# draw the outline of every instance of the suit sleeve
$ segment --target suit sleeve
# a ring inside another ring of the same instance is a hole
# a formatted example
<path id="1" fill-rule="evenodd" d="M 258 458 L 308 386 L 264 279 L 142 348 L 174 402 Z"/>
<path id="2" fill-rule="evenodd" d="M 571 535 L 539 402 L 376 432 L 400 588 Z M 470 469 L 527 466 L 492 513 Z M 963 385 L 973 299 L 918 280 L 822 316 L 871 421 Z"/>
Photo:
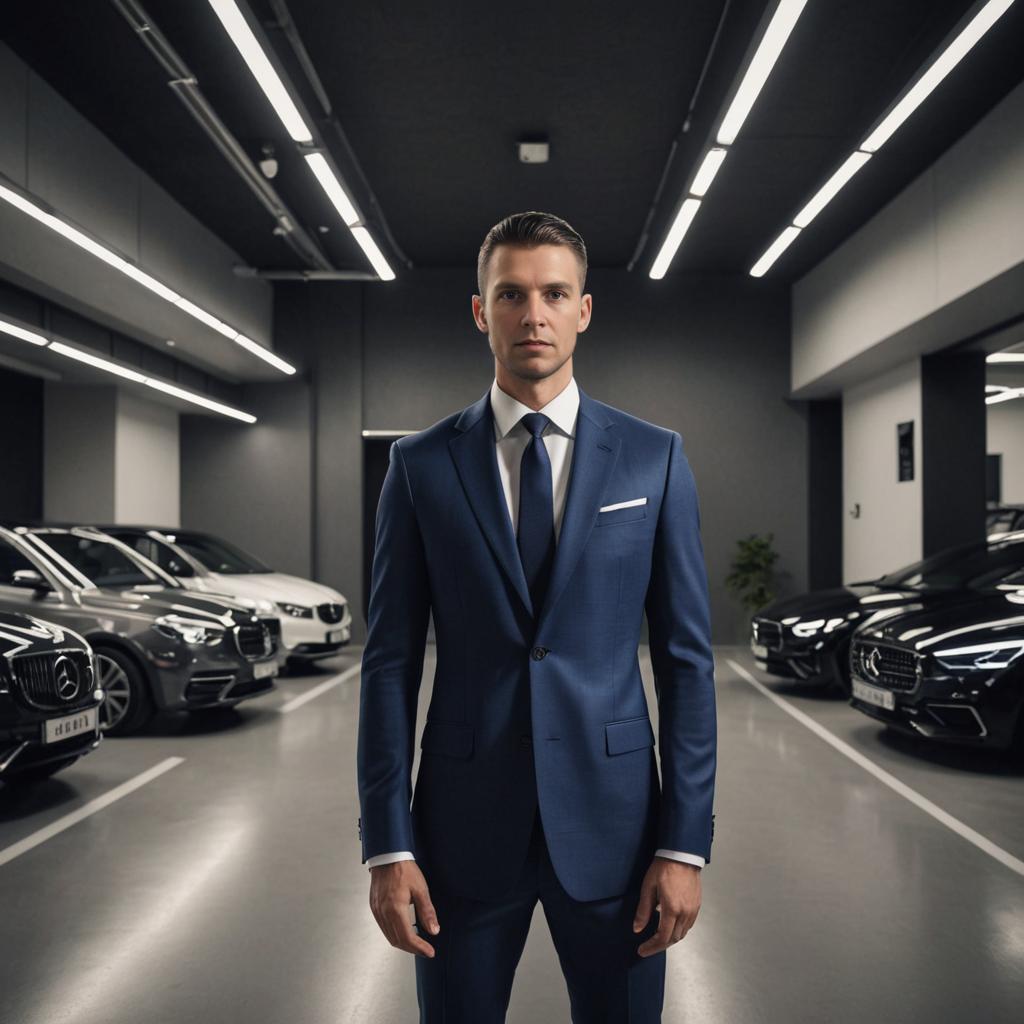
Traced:
<path id="1" fill-rule="evenodd" d="M 429 581 L 423 543 L 415 515 L 408 475 L 399 442 L 391 445 L 389 466 L 382 488 L 376 515 L 376 533 L 368 614 L 368 632 L 361 665 L 361 691 L 357 751 L 357 767 L 363 864 L 372 856 L 394 851 L 416 852 L 410 812 L 418 693 L 421 681 L 430 608 Z"/>
<path id="2" fill-rule="evenodd" d="M 649 643 L 659 710 L 659 738 L 662 791 L 657 846 L 664 849 L 692 851 L 709 861 L 713 829 L 713 804 L 717 749 L 717 724 L 713 656 L 711 646 L 707 578 L 700 533 L 700 516 L 695 482 L 678 433 L 673 432 L 665 488 L 656 531 L 651 574 L 645 604 L 649 628 Z"/>

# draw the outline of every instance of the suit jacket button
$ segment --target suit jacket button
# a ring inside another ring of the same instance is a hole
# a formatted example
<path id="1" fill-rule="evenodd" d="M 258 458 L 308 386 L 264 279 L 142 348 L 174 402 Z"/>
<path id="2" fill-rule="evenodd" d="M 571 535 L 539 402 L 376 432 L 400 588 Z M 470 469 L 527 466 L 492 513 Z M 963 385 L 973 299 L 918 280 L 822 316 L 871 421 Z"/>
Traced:
<path id="1" fill-rule="evenodd" d="M 533 647 L 531 654 L 533 660 L 538 661 L 542 660 L 548 652 L 548 649 L 541 646 Z"/>

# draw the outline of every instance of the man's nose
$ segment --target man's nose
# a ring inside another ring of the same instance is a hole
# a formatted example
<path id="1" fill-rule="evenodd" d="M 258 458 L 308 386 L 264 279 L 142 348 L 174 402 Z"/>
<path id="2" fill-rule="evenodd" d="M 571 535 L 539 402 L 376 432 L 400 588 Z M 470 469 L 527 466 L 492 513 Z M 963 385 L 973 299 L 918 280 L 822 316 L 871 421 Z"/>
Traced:
<path id="1" fill-rule="evenodd" d="M 540 297 L 528 299 L 524 312 L 523 319 L 523 325 L 539 325 L 545 323 L 545 312 L 543 302 Z"/>

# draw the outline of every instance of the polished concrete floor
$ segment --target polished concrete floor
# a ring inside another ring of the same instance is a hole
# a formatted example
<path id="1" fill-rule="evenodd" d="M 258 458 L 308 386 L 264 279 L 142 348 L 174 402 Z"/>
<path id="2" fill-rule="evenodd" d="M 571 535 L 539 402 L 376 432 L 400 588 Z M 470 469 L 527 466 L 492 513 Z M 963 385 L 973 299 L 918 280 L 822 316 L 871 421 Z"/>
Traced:
<path id="1" fill-rule="evenodd" d="M 214 1024 L 387 1024 L 416 1021 L 413 958 L 390 947 L 372 920 L 356 828 L 355 751 L 360 650 L 354 649 L 309 676 L 282 678 L 276 692 L 208 720 L 168 717 L 143 737 L 105 740 L 100 748 L 26 797 L 0 790 L 0 1020 L 5 1024 L 179 1024 L 188 1020 Z M 703 872 L 703 905 L 695 927 L 669 954 L 664 1021 L 720 1024 L 1021 1022 L 1024 1012 L 1024 767 L 1008 758 L 936 750 L 891 735 L 847 705 L 763 676 L 740 647 L 716 649 L 720 756 L 713 861 Z M 516 979 L 508 1020 L 514 1024 L 568 1022 L 568 1002 L 540 907 Z M 876 773 L 813 731 L 814 723 L 877 768 Z M 428 649 L 420 723 L 435 665 Z M 649 661 L 640 657 L 654 714 Z"/>

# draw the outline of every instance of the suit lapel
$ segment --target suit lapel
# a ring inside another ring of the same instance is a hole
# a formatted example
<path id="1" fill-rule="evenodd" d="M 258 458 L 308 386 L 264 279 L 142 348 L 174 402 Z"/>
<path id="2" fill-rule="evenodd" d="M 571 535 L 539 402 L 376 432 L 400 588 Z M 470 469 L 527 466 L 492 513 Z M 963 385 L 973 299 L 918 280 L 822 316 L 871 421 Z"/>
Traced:
<path id="1" fill-rule="evenodd" d="M 518 594 L 527 611 L 532 615 L 533 609 L 498 470 L 494 426 L 488 390 L 480 400 L 464 410 L 455 424 L 458 434 L 449 441 L 449 448 L 469 503 L 499 564 Z"/>
<path id="2" fill-rule="evenodd" d="M 537 630 L 557 601 L 580 557 L 596 521 L 599 503 L 618 457 L 622 439 L 608 429 L 612 423 L 601 406 L 579 389 L 580 403 L 566 501 L 547 594 L 537 622 Z M 449 448 L 466 496 L 496 558 L 528 612 L 535 616 L 498 470 L 493 419 L 489 389 L 480 400 L 463 410 L 455 424 L 458 433 L 449 442 Z"/>

